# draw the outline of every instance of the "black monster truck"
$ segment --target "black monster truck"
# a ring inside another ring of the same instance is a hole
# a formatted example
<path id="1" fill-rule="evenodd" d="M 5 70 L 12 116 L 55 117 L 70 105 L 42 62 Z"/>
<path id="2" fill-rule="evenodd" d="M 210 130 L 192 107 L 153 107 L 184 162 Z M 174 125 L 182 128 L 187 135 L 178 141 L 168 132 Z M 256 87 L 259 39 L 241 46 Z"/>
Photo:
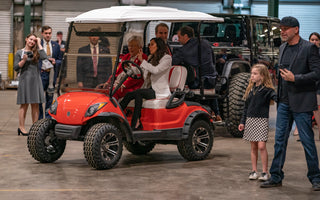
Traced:
<path id="1" fill-rule="evenodd" d="M 249 81 L 250 75 L 250 69 L 253 64 L 258 63 L 263 63 L 268 67 L 275 84 L 276 81 L 275 76 L 278 60 L 279 47 L 281 43 L 279 24 L 279 19 L 275 18 L 267 17 L 244 15 L 226 14 L 211 14 L 215 16 L 224 18 L 224 22 L 218 23 L 208 23 L 204 22 L 200 24 L 195 22 L 181 22 L 173 23 L 171 27 L 168 43 L 174 49 L 180 46 L 176 34 L 180 27 L 188 25 L 195 30 L 195 36 L 199 38 L 200 31 L 200 38 L 208 40 L 214 50 L 216 66 L 219 76 L 214 95 L 210 94 L 206 96 L 206 92 L 203 92 L 199 99 L 209 98 L 218 98 L 220 111 L 223 119 L 223 123 L 218 123 L 215 125 L 224 125 L 227 129 L 229 133 L 236 137 L 242 137 L 243 133 L 237 130 L 244 106 L 243 96 Z M 197 95 L 190 97 L 197 98 Z"/>

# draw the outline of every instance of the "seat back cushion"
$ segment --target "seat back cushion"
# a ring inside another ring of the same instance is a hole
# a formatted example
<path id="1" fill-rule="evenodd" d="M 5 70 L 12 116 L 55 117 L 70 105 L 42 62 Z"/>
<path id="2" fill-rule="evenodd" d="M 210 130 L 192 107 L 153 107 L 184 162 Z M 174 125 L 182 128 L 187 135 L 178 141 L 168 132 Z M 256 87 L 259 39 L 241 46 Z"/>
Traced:
<path id="1" fill-rule="evenodd" d="M 178 88 L 182 90 L 184 89 L 185 84 L 187 76 L 187 69 L 185 67 L 177 65 L 173 65 L 170 71 L 169 78 L 169 83 L 170 91 L 172 92 L 176 90 Z"/>

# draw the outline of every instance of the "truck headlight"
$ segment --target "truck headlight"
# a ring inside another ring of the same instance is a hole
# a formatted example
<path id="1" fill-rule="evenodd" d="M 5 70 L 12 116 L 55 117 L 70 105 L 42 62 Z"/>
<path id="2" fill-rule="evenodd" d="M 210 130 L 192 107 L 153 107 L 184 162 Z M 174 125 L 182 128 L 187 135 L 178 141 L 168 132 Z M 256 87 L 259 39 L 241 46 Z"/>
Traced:
<path id="1" fill-rule="evenodd" d="M 56 115 L 58 103 L 56 100 L 54 100 L 51 105 L 50 108 L 50 113 Z"/>
<path id="2" fill-rule="evenodd" d="M 97 103 L 93 105 L 90 106 L 87 110 L 85 114 L 85 117 L 89 117 L 93 115 L 99 110 L 104 107 L 107 103 L 108 102 L 100 102 L 102 103 Z"/>

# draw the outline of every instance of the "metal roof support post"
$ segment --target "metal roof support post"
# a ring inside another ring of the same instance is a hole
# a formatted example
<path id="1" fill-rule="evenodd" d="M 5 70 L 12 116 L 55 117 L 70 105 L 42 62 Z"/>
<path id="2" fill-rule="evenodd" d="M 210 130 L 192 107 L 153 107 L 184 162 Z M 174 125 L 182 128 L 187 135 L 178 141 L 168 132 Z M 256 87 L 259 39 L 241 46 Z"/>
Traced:
<path id="1" fill-rule="evenodd" d="M 279 15 L 279 0 L 268 0 L 268 16 L 273 17 L 278 17 Z"/>
<path id="2" fill-rule="evenodd" d="M 200 88 L 200 94 L 202 99 L 204 99 L 204 84 L 202 78 L 202 57 L 201 53 L 202 55 L 201 48 L 201 37 L 200 32 L 201 34 L 200 30 L 202 22 L 203 21 L 200 21 L 197 28 L 198 38 L 198 60 L 199 64 L 198 68 Z"/>
<path id="3" fill-rule="evenodd" d="M 31 0 L 25 0 L 24 3 L 24 37 L 25 39 L 27 35 L 30 34 L 31 17 Z"/>
<path id="4" fill-rule="evenodd" d="M 236 14 L 241 14 L 241 9 L 243 6 L 242 1 L 240 0 L 234 0 L 233 3 L 233 13 Z"/>

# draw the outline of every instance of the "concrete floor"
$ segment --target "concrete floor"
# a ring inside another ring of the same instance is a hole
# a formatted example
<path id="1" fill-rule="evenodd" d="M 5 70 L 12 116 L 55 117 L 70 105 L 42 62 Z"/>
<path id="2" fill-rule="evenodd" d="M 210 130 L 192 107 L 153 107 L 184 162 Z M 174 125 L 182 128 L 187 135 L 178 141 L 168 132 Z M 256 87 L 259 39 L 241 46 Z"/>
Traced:
<path id="1" fill-rule="evenodd" d="M 114 169 L 101 171 L 93 169 L 87 164 L 83 154 L 82 142 L 68 141 L 65 152 L 59 160 L 50 164 L 41 164 L 33 159 L 29 154 L 26 143 L 27 137 L 17 136 L 18 118 L 18 107 L 16 103 L 16 90 L 0 91 L 0 200 L 12 200 L 21 199 L 26 200 L 59 199 L 96 199 L 129 200 L 142 199 L 150 200 L 175 199 L 189 200 L 208 199 L 279 199 L 283 200 L 292 199 L 319 199 L 320 192 L 311 191 L 311 185 L 306 177 L 307 169 L 302 146 L 294 136 L 290 137 L 286 164 L 284 168 L 285 176 L 282 187 L 266 189 L 259 188 L 259 181 L 248 181 L 248 174 L 251 170 L 250 151 L 250 144 L 241 139 L 233 138 L 221 128 L 216 129 L 214 146 L 209 158 L 203 161 L 193 162 L 187 162 L 180 156 L 175 145 L 157 145 L 151 153 L 145 156 L 135 156 L 130 154 L 125 150 L 119 163 Z M 275 106 L 271 107 L 270 122 L 271 126 L 269 141 L 267 145 L 269 153 L 269 166 L 270 166 L 273 154 L 275 115 Z M 30 111 L 27 115 L 27 128 L 31 126 Z M 318 152 L 320 148 L 317 129 L 315 129 Z M 259 159 L 259 170 L 261 170 L 261 163 Z"/>

